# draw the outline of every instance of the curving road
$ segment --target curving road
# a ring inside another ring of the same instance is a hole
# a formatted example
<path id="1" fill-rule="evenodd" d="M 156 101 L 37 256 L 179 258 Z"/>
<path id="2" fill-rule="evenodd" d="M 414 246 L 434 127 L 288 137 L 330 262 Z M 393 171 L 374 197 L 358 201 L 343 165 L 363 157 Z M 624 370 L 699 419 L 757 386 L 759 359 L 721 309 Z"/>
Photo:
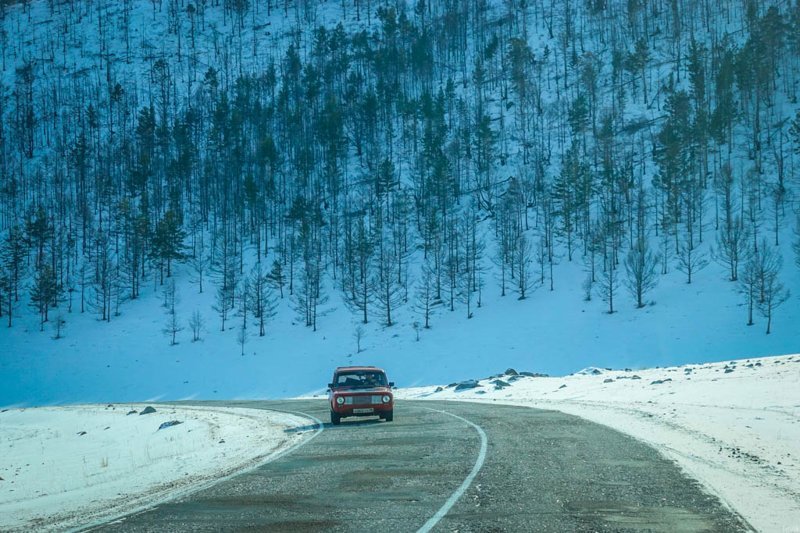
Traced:
<path id="1" fill-rule="evenodd" d="M 335 427 L 325 423 L 323 431 L 312 440 L 275 461 L 184 498 L 97 528 L 106 531 L 215 531 L 234 530 L 303 532 L 322 531 L 478 531 L 653 531 L 676 532 L 713 531 L 746 531 L 751 528 L 654 450 L 614 430 L 561 413 L 520 407 L 453 402 L 399 401 L 395 408 L 395 422 L 347 419 Z M 225 405 L 301 412 L 328 421 L 328 409 L 323 400 L 271 402 L 220 402 Z"/>

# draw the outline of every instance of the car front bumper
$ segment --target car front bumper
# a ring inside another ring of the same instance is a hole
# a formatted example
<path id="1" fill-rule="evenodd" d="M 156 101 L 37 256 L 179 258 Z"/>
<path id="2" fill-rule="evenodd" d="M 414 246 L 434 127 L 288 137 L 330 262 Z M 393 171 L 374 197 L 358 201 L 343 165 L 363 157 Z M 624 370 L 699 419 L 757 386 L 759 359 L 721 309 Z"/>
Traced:
<path id="1" fill-rule="evenodd" d="M 380 415 L 392 412 L 394 403 L 393 402 L 377 405 L 342 405 L 342 406 L 331 404 L 331 411 L 342 417 L 365 416 L 373 416 Z"/>

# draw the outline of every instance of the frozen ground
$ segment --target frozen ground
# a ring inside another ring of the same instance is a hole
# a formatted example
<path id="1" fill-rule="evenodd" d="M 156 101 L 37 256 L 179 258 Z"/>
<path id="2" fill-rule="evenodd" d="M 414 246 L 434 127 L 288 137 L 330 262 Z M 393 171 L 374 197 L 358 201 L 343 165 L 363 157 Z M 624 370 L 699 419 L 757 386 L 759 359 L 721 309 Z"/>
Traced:
<path id="1" fill-rule="evenodd" d="M 400 391 L 401 397 L 506 403 L 561 411 L 617 429 L 651 445 L 684 468 L 688 475 L 700 481 L 723 501 L 742 515 L 758 531 L 800 531 L 800 375 L 800 355 L 785 356 L 642 370 L 620 370 L 590 369 L 565 377 L 536 377 L 504 375 L 478 381 L 478 387 L 457 391 L 455 386 L 417 388 Z"/>
<path id="2" fill-rule="evenodd" d="M 62 530 L 106 520 L 203 487 L 207 484 L 265 462 L 302 441 L 306 433 L 285 430 L 308 424 L 307 419 L 287 414 L 260 410 L 152 405 L 157 412 L 142 415 L 145 404 L 102 406 L 95 405 L 1 410 L 0 421 L 0 531 Z"/>

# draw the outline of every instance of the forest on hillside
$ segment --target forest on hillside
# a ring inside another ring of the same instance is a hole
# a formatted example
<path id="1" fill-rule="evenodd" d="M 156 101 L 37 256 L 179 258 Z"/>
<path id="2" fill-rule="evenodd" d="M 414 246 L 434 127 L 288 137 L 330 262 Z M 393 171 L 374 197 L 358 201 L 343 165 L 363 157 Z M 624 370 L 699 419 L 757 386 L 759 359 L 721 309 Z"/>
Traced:
<path id="1" fill-rule="evenodd" d="M 421 328 L 430 326 L 441 309 L 472 315 L 487 290 L 522 299 L 535 297 L 535 290 L 559 290 L 559 264 L 578 261 L 586 270 L 581 292 L 612 313 L 621 306 L 646 307 L 648 294 L 663 276 L 682 276 L 688 284 L 704 268 L 715 268 L 741 296 L 748 324 L 761 314 L 767 327 L 800 279 L 800 0 L 265 0 L 27 0 L 0 3 L 0 315 L 10 328 L 21 313 L 36 313 L 41 324 L 65 320 L 65 313 L 92 313 L 107 322 L 124 313 L 126 302 L 157 290 L 175 319 L 174 277 L 189 277 L 199 291 L 214 291 L 214 328 L 249 327 L 262 336 L 276 312 L 293 312 L 313 330 L 333 290 L 359 320 L 393 326 L 400 308 L 410 309 Z"/>

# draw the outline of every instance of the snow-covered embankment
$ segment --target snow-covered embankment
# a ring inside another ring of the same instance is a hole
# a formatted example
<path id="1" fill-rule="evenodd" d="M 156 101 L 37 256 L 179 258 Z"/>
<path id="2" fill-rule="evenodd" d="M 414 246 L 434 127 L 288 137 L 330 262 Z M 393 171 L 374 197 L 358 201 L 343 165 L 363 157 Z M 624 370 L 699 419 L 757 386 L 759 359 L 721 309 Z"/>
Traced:
<path id="1" fill-rule="evenodd" d="M 0 410 L 0 530 L 63 529 L 86 525 L 151 506 L 161 501 L 182 495 L 264 462 L 301 441 L 313 432 L 314 422 L 302 417 L 265 410 L 161 405 L 116 404 Z M 301 426 L 310 428 L 309 432 L 291 430 Z"/>

